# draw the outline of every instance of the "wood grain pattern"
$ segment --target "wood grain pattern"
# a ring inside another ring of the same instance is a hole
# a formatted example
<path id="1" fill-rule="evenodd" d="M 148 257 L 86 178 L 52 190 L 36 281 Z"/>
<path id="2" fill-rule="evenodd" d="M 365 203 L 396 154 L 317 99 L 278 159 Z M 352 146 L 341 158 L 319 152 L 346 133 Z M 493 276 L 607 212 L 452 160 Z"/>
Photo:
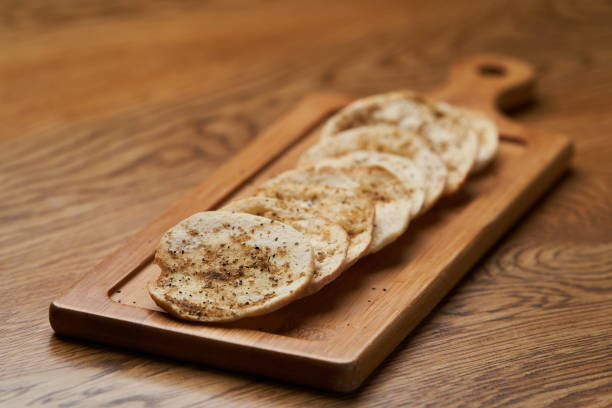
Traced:
<path id="1" fill-rule="evenodd" d="M 325 9 L 321 2 L 241 3 L 149 2 L 63 2 L 63 6 L 31 0 L 2 3 L 0 15 L 0 192 L 0 253 L 1 295 L 5 306 L 0 313 L 0 400 L 7 406 L 195 405 L 250 406 L 436 405 L 603 406 L 610 405 L 610 332 L 612 233 L 612 179 L 609 105 L 612 101 L 610 5 L 606 2 L 539 1 L 461 2 L 378 2 Z M 573 136 L 577 149 L 572 172 L 481 262 L 355 394 L 342 397 L 162 359 L 53 337 L 47 321 L 47 304 L 125 240 L 211 172 L 306 93 L 322 88 L 362 95 L 398 88 L 433 89 L 443 80 L 447 66 L 458 57 L 486 51 L 515 55 L 533 62 L 540 77 L 537 102 L 513 114 L 525 124 Z M 259 33 L 255 12 L 266 21 L 267 36 Z M 212 36 L 220 46 L 210 47 Z"/>

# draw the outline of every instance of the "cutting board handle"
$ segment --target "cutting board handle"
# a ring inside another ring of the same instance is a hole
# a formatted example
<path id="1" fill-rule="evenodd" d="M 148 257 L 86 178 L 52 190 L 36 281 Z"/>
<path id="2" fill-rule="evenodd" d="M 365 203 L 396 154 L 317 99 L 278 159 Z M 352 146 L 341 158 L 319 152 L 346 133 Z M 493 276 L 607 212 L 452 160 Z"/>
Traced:
<path id="1" fill-rule="evenodd" d="M 495 119 L 503 135 L 516 137 L 522 134 L 523 126 L 511 120 L 502 112 L 524 105 L 533 98 L 535 83 L 535 72 L 532 65 L 522 60 L 506 56 L 491 54 L 479 54 L 459 60 L 451 67 L 446 84 L 441 88 L 431 93 L 435 98 L 479 110 Z"/>

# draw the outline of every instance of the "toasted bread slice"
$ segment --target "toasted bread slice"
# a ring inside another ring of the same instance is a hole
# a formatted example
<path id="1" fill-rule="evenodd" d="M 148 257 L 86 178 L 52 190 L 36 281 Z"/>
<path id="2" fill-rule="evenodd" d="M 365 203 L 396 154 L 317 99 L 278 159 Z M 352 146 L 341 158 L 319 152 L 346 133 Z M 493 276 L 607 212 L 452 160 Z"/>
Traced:
<path id="1" fill-rule="evenodd" d="M 425 194 L 423 206 L 419 213 L 422 213 L 428 209 L 438 200 L 444 189 L 448 172 L 445 165 L 437 155 L 431 151 L 427 145 L 420 137 L 416 137 L 413 132 L 401 130 L 394 126 L 382 125 L 377 125 L 357 128 L 341 132 L 330 138 L 322 139 L 303 154 L 297 164 L 303 167 L 312 166 L 324 158 L 338 157 L 357 150 L 363 150 L 394 154 L 411 160 L 422 172 L 425 184 Z"/>
<path id="2" fill-rule="evenodd" d="M 376 252 L 395 239 L 405 231 L 411 218 L 411 211 L 412 205 L 410 192 L 405 188 L 401 180 L 392 173 L 383 167 L 374 165 L 351 168 L 338 166 L 336 162 L 336 166 L 317 166 L 288 171 L 280 174 L 274 179 L 270 180 L 267 184 L 288 184 L 325 185 L 350 189 L 358 195 L 373 201 L 376 205 L 376 211 L 372 241 L 367 253 Z"/>
<path id="3" fill-rule="evenodd" d="M 350 240 L 346 256 L 344 268 L 347 268 L 355 262 L 366 252 L 372 240 L 375 212 L 375 205 L 370 200 L 358 195 L 349 189 L 324 185 L 313 185 L 289 183 L 285 184 L 273 182 L 267 182 L 256 191 L 257 196 L 269 197 L 294 203 L 296 207 L 308 214 L 315 214 L 325 217 L 338 224 L 347 232 Z"/>
<path id="4" fill-rule="evenodd" d="M 466 125 L 467 121 L 459 112 L 448 105 L 435 102 L 426 99 L 422 96 L 409 91 L 403 91 L 371 96 L 353 102 L 329 119 L 322 131 L 322 139 L 332 137 L 342 131 L 363 126 L 382 124 L 396 126 L 402 129 L 409 130 L 423 138 L 431 149 L 440 156 L 447 168 L 448 172 L 445 187 L 445 193 L 449 194 L 457 191 L 466 178 L 475 162 L 478 149 L 478 139 L 476 133 L 470 126 Z"/>
<path id="5" fill-rule="evenodd" d="M 482 114 L 476 112 L 463 109 L 462 112 L 467 118 L 468 125 L 476 132 L 478 140 L 478 150 L 475 162 L 470 172 L 475 173 L 485 168 L 492 162 L 496 155 L 499 144 L 499 133 L 497 127 L 494 122 Z"/>
<path id="6" fill-rule="evenodd" d="M 230 321 L 271 312 L 289 303 L 306 290 L 313 275 L 313 256 L 311 247 L 304 235 L 286 224 L 273 220 L 248 214 L 219 211 L 196 213 L 174 226 L 162 237 L 155 255 L 155 263 L 163 270 L 157 280 L 149 284 L 149 292 L 156 304 L 172 315 L 185 320 L 210 322 Z"/>
<path id="7" fill-rule="evenodd" d="M 282 222 L 291 226 L 303 233 L 313 249 L 314 263 L 314 275 L 304 295 L 315 293 L 342 273 L 349 244 L 349 238 L 347 233 L 340 225 L 313 213 L 307 214 L 292 202 L 284 201 L 266 197 L 251 197 L 238 200 L 227 205 L 221 210 L 228 211 L 246 213 L 264 217 Z"/>
<path id="8" fill-rule="evenodd" d="M 366 165 L 377 165 L 383 167 L 395 175 L 402 182 L 412 204 L 411 211 L 412 216 L 418 215 L 423 207 L 425 196 L 425 182 L 422 170 L 409 159 L 398 155 L 365 150 L 359 150 L 350 152 L 336 158 L 331 158 L 323 159 L 315 164 L 316 167 L 329 166 L 343 167 L 352 169 Z"/>
<path id="9" fill-rule="evenodd" d="M 322 128 L 321 137 L 325 138 L 347 130 L 363 126 L 380 125 L 397 126 L 406 129 L 416 129 L 422 125 L 424 119 L 428 119 L 431 115 L 430 102 L 413 91 L 399 91 L 382 94 L 373 95 L 356 100 L 342 109 L 328 120 Z"/>

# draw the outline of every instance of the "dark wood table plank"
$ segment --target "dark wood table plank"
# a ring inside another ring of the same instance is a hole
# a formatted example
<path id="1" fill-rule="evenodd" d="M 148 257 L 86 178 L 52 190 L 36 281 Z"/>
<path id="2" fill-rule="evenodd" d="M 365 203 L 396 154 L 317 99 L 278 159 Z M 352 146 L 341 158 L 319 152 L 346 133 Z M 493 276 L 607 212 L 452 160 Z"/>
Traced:
<path id="1" fill-rule="evenodd" d="M 53 3 L 30 0 L 0 4 L 0 293 L 4 306 L 0 312 L 0 401 L 8 406 L 197 405 L 241 406 L 368 405 L 609 406 L 612 402 L 612 119 L 612 6 L 607 2 L 538 1 L 460 2 L 259 2 L 173 2 L 151 1 Z M 208 174 L 309 91 L 326 89 L 362 95 L 405 87 L 421 90 L 436 88 L 453 59 L 479 52 L 499 52 L 534 62 L 539 74 L 538 100 L 512 115 L 530 125 L 571 135 L 577 143 L 573 170 L 515 227 L 354 394 L 336 395 L 54 336 L 47 322 L 47 306 L 96 263 Z"/>

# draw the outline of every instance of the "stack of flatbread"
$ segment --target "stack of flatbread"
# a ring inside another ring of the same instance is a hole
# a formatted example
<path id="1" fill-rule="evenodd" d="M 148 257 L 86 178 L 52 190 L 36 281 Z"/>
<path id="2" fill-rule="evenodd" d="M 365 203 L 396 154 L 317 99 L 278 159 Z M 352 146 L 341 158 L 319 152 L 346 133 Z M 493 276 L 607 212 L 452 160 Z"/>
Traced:
<path id="1" fill-rule="evenodd" d="M 198 213 L 182 221 L 164 235 L 156 252 L 155 261 L 162 271 L 158 279 L 149 285 L 149 293 L 159 306 L 178 318 L 197 321 L 229 321 L 271 312 L 296 299 L 315 293 L 338 276 L 361 257 L 380 250 L 404 233 L 413 219 L 431 208 L 441 196 L 456 192 L 470 174 L 486 167 L 494 158 L 498 145 L 498 132 L 493 122 L 481 114 L 430 100 L 411 92 L 395 92 L 360 99 L 341 110 L 324 125 L 320 141 L 302 155 L 295 169 L 284 172 L 260 186 L 254 196 L 233 202 L 218 211 Z"/>

